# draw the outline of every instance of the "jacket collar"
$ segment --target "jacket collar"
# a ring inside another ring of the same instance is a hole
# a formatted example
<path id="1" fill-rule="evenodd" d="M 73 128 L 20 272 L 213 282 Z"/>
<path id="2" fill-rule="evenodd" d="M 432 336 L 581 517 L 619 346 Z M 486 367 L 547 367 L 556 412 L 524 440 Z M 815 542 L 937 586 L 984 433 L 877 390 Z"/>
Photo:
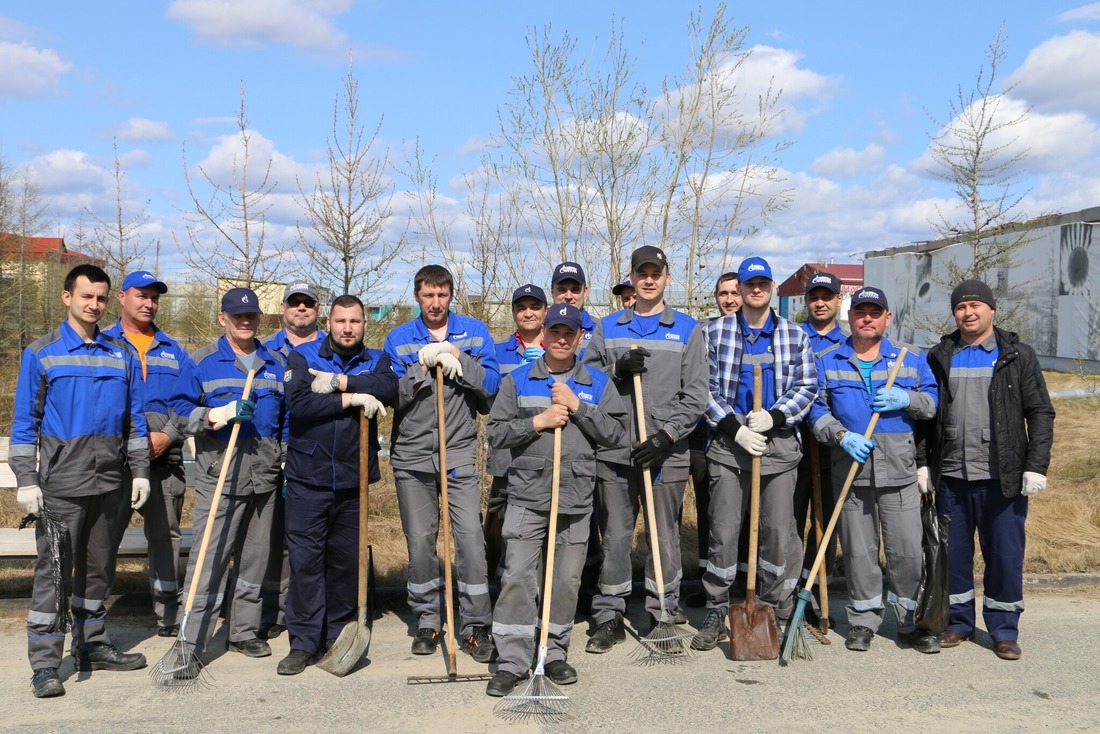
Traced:
<path id="1" fill-rule="evenodd" d="M 579 360 L 577 360 L 572 378 L 575 383 L 589 385 L 593 384 L 592 378 L 587 367 Z M 541 357 L 532 364 L 530 375 L 533 379 L 546 380 L 551 377 L 544 357 Z"/>

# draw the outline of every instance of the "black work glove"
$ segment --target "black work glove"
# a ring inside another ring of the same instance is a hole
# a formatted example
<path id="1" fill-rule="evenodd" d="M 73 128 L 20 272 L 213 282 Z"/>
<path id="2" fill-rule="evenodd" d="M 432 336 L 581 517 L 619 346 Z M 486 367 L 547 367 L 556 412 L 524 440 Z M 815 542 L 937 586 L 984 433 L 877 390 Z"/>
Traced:
<path id="1" fill-rule="evenodd" d="M 731 439 L 735 439 L 737 433 L 743 425 L 734 414 L 729 414 L 722 419 L 717 425 L 717 430 L 725 434 Z"/>
<path id="2" fill-rule="evenodd" d="M 172 444 L 165 452 L 162 456 L 166 464 L 170 466 L 178 466 L 183 464 L 184 460 L 182 446 L 178 444 Z"/>
<path id="3" fill-rule="evenodd" d="M 503 517 L 507 504 L 508 496 L 507 487 L 499 489 L 499 493 L 491 495 L 487 502 L 486 513 L 491 516 L 496 515 Z"/>
<path id="4" fill-rule="evenodd" d="M 614 367 L 615 375 L 620 378 L 624 378 L 632 374 L 646 372 L 646 368 L 644 364 L 644 358 L 652 355 L 646 348 L 637 347 L 639 348 L 633 348 L 619 357 L 616 361 Z"/>
<path id="5" fill-rule="evenodd" d="M 675 442 L 671 436 L 664 429 L 655 433 L 645 441 L 633 444 L 631 457 L 633 462 L 647 468 L 661 461 L 672 448 Z"/>

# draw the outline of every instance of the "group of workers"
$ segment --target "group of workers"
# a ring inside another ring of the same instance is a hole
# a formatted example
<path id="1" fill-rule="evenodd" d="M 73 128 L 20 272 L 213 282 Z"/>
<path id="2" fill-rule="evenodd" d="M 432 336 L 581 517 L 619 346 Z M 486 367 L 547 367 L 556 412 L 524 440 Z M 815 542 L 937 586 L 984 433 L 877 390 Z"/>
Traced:
<path id="1" fill-rule="evenodd" d="M 79 670 L 134 670 L 147 661 L 112 644 L 104 625 L 118 545 L 133 510 L 143 514 L 158 635 L 184 639 L 201 656 L 224 605 L 229 649 L 253 658 L 272 655 L 268 640 L 287 630 L 291 651 L 276 667 L 280 675 L 297 675 L 320 658 L 356 612 L 361 419 L 369 426 L 369 480 L 379 480 L 377 420 L 393 410 L 390 458 L 408 554 L 408 603 L 416 624 L 410 652 L 430 656 L 449 633 L 476 662 L 498 664 L 485 692 L 504 697 L 531 674 L 545 543 L 555 543 L 545 676 L 559 686 L 578 681 L 568 653 L 580 599 L 592 622 L 585 651 L 603 654 L 625 639 L 634 530 L 650 474 L 655 528 L 648 528 L 644 610 L 651 624 L 685 624 L 684 605 L 706 606 L 706 617 L 689 644 L 708 651 L 727 638 L 726 613 L 745 585 L 746 519 L 754 458 L 760 459 L 758 594 L 783 624 L 793 616 L 796 589 L 817 554 L 816 537 L 805 533 L 816 464 L 826 521 L 854 461 L 860 466 L 840 513 L 839 536 L 848 588 L 846 648 L 867 651 L 889 607 L 901 642 L 927 654 L 959 645 L 975 632 L 974 532 L 985 557 L 983 617 L 999 658 L 1017 659 L 1027 498 L 1045 488 L 1053 436 L 1053 410 L 1033 349 L 994 325 L 996 298 L 980 280 L 962 281 L 950 296 L 957 329 L 926 353 L 886 338 L 891 316 L 886 292 L 868 286 L 851 293 L 847 334 L 837 321 L 844 296 L 838 277 L 819 271 L 805 285 L 806 322 L 798 325 L 771 309 L 775 281 L 768 261 L 750 256 L 714 286 L 719 315 L 702 323 L 666 303 L 670 266 L 661 249 L 645 245 L 632 252 L 629 273 L 613 290 L 623 309 L 596 320 L 584 309 L 589 287 L 580 263 L 562 262 L 551 273 L 549 294 L 532 282 L 516 288 L 511 301 L 516 333 L 496 344 L 486 323 L 451 311 L 455 280 L 445 267 L 426 264 L 414 276 L 417 317 L 391 330 L 380 350 L 364 345 L 366 314 L 359 298 L 342 294 L 331 303 L 327 334 L 318 328 L 319 291 L 304 280 L 287 285 L 282 302 L 283 329 L 265 341 L 258 338 L 262 313 L 255 291 L 234 287 L 223 296 L 218 319 L 225 335 L 190 354 L 153 323 L 166 285 L 146 270 L 129 274 L 118 291 L 121 318 L 110 330 L 100 331 L 111 282 L 98 266 L 78 265 L 64 283 L 65 322 L 23 351 L 9 456 L 22 506 L 66 526 L 65 594 L 71 595 L 72 652 Z M 58 601 L 46 523 L 38 522 L 39 555 L 27 627 L 34 696 L 63 695 L 59 674 L 70 617 Z M 936 636 L 914 622 L 922 566 L 920 495 L 934 492 L 940 511 L 950 515 L 950 624 Z M 184 482 L 181 444 L 195 437 L 195 529 L 215 525 L 204 565 L 191 553 L 185 579 L 177 577 Z M 437 552 L 442 472 L 446 474 L 458 593 L 455 630 L 444 630 L 444 573 Z M 690 477 L 698 515 L 701 594 L 681 596 L 681 515 Z M 478 416 L 488 416 L 490 499 L 483 510 Z M 182 599 L 197 575 L 197 595 L 185 618 Z M 657 588 L 652 553 L 659 553 L 664 586 Z M 237 440 L 229 468 L 222 466 L 233 430 Z M 557 512 L 557 538 L 547 539 L 552 511 Z M 830 573 L 836 558 L 835 540 L 825 554 Z M 489 592 L 500 568 L 496 606 Z M 877 412 L 874 436 L 863 435 Z"/>

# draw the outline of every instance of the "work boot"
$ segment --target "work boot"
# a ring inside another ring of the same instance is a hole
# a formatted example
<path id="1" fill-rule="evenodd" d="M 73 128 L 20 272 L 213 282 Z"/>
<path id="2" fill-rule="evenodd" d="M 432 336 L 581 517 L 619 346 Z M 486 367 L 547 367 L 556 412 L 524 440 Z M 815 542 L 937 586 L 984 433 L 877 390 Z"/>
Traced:
<path id="1" fill-rule="evenodd" d="M 566 660 L 555 660 L 545 664 L 544 671 L 547 678 L 556 685 L 568 685 L 576 683 L 578 679 L 577 671 Z"/>
<path id="2" fill-rule="evenodd" d="M 115 645 L 108 643 L 85 643 L 80 646 L 76 660 L 76 671 L 81 672 L 88 672 L 94 670 L 128 671 L 143 668 L 147 663 L 145 656 L 139 653 L 124 653 Z"/>
<path id="3" fill-rule="evenodd" d="M 436 652 L 441 635 L 441 631 L 429 628 L 419 628 L 412 643 L 411 650 L 412 654 L 417 655 L 429 655 Z"/>
<path id="4" fill-rule="evenodd" d="M 851 628 L 845 640 L 845 646 L 848 650 L 861 652 L 869 650 L 874 634 L 872 630 L 864 626 L 857 625 Z"/>
<path id="5" fill-rule="evenodd" d="M 613 619 L 599 625 L 586 644 L 585 652 L 600 654 L 609 652 L 613 646 L 625 641 L 625 632 L 622 613 L 616 612 Z"/>
<path id="6" fill-rule="evenodd" d="M 936 636 L 920 630 L 914 630 L 910 632 L 898 632 L 898 641 L 909 645 L 919 652 L 926 654 L 934 654 L 940 652 L 940 645 Z"/>
<path id="7" fill-rule="evenodd" d="M 486 694 L 493 697 L 503 697 L 511 693 L 519 682 L 526 679 L 527 675 L 519 676 L 508 671 L 502 670 L 498 670 L 486 686 Z"/>
<path id="8" fill-rule="evenodd" d="M 306 667 L 310 666 L 316 663 L 318 659 L 317 656 L 300 649 L 292 649 L 286 657 L 278 663 L 277 670 L 277 675 L 296 675 L 302 673 Z"/>
<path id="9" fill-rule="evenodd" d="M 462 642 L 462 650 L 470 655 L 476 662 L 483 663 L 488 663 L 492 657 L 494 650 L 494 644 L 486 627 L 480 626 L 472 628 L 471 634 Z"/>
<path id="10" fill-rule="evenodd" d="M 173 638 L 178 636 L 180 627 L 178 623 L 171 625 L 158 625 L 156 636 Z"/>
<path id="11" fill-rule="evenodd" d="M 270 646 L 267 642 L 258 638 L 235 642 L 230 640 L 227 644 L 227 650 L 238 652 L 250 658 L 258 658 L 267 657 L 272 654 Z"/>
<path id="12" fill-rule="evenodd" d="M 719 641 L 727 639 L 728 635 L 724 621 L 727 614 L 727 608 L 723 607 L 716 609 L 710 609 L 701 627 L 692 640 L 691 647 L 696 650 L 707 651 L 714 649 Z"/>
<path id="13" fill-rule="evenodd" d="M 37 698 L 44 698 L 61 696 L 65 694 L 65 690 L 59 678 L 57 668 L 51 667 L 38 668 L 33 672 L 32 681 L 32 687 L 33 695 Z"/>
<path id="14" fill-rule="evenodd" d="M 261 639 L 265 639 L 269 640 L 278 638 L 286 629 L 286 626 L 281 624 L 273 624 L 260 628 L 258 632 L 258 637 Z"/>

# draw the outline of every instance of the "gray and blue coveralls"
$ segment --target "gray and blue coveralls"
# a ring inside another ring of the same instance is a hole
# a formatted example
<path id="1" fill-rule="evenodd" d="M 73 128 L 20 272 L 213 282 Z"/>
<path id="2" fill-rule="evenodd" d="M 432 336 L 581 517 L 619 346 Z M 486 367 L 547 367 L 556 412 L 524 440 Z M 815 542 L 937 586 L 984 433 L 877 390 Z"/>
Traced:
<path id="1" fill-rule="evenodd" d="M 695 318 L 666 306 L 651 332 L 643 334 L 632 309 L 625 309 L 601 319 L 585 351 L 584 362 L 612 374 L 615 361 L 634 345 L 646 348 L 652 356 L 645 358 L 646 372 L 641 374 L 647 437 L 663 429 L 676 442 L 663 460 L 651 468 L 654 504 L 665 588 L 657 590 L 651 557 L 646 562 L 646 609 L 655 620 L 661 621 L 661 598 L 657 594 L 664 594 L 666 611 L 671 617 L 679 614 L 679 594 L 682 571 L 679 525 L 690 462 L 688 439 L 703 413 L 707 400 L 707 372 L 701 331 Z M 631 465 L 631 445 L 639 439 L 634 403 L 634 375 L 611 377 L 628 410 L 628 430 L 618 447 L 599 450 L 597 457 L 597 502 L 604 547 L 598 594 L 592 601 L 593 618 L 598 625 L 615 619 L 616 613 L 624 614 L 632 583 L 631 550 L 643 484 L 641 466 Z"/>
<path id="2" fill-rule="evenodd" d="M 149 477 L 149 451 L 140 364 L 126 344 L 97 331 L 94 341 L 87 342 L 65 321 L 57 329 L 35 341 L 23 351 L 15 396 L 9 462 L 19 487 L 40 486 L 45 509 L 61 517 L 69 534 L 62 550 L 63 593 L 71 596 L 73 643 L 111 643 L 104 625 L 116 552 L 114 537 L 119 504 L 131 500 L 121 492 L 124 463 L 134 477 Z M 27 621 L 28 659 L 32 670 L 61 666 L 67 622 L 59 616 L 45 522 L 38 521 L 35 530 L 38 554 Z"/>
<path id="3" fill-rule="evenodd" d="M 393 423 L 390 461 L 394 474 L 401 518 L 409 553 L 408 601 L 421 629 L 440 630 L 444 593 L 443 571 L 436 550 L 440 512 L 439 445 L 435 371 L 425 371 L 418 362 L 419 350 L 431 342 L 431 334 L 420 318 L 394 328 L 383 343 L 399 381 L 397 403 Z M 492 617 L 487 574 L 485 537 L 480 520 L 482 486 L 475 466 L 478 440 L 477 413 L 487 414 L 500 380 L 493 341 L 484 322 L 450 312 L 447 323 L 447 340 L 459 350 L 463 375 L 444 380 L 444 394 L 448 495 L 459 590 L 460 635 L 467 638 L 475 627 L 489 627 Z"/>
<path id="4" fill-rule="evenodd" d="M 549 374 L 544 358 L 512 371 L 503 381 L 490 414 L 489 439 L 494 451 L 507 457 L 508 502 L 502 532 L 506 549 L 502 587 L 494 612 L 493 635 L 499 656 L 499 668 L 521 677 L 530 670 L 538 631 L 539 568 L 547 538 L 553 470 L 554 430 L 536 431 L 532 419 L 551 405 L 551 387 L 558 377 Z M 558 519 L 548 642 L 547 661 L 566 660 L 575 616 L 582 569 L 585 561 L 595 489 L 596 446 L 615 447 L 626 433 L 627 410 L 607 375 L 577 362 L 573 373 L 564 381 L 580 400 L 580 406 L 562 430 Z"/>
<path id="5" fill-rule="evenodd" d="M 185 364 L 173 390 L 170 407 L 174 415 L 186 420 L 188 434 L 194 434 L 196 451 L 196 492 L 193 522 L 196 541 L 201 538 L 208 520 L 214 524 L 203 568 L 196 570 L 197 552 L 190 554 L 185 587 L 189 587 L 198 571 L 198 590 L 184 636 L 200 653 L 208 643 L 223 603 L 224 577 L 232 558 L 236 573 L 227 641 L 243 642 L 257 638 L 262 618 L 262 588 L 269 561 L 271 529 L 288 425 L 283 383 L 285 366 L 279 353 L 268 351 L 255 339 L 253 356 L 259 362 L 249 399 L 256 404 L 254 420 L 241 424 L 233 456 L 215 514 L 210 516 L 212 501 L 233 424 L 214 430 L 208 416 L 210 409 L 241 399 L 248 371 L 248 362 L 233 351 L 224 335 L 217 342 L 197 350 Z"/>
<path id="6" fill-rule="evenodd" d="M 904 410 L 882 413 L 872 438 L 876 444 L 868 459 L 859 469 L 840 515 L 840 542 L 843 549 L 849 600 L 846 610 L 849 626 L 863 626 L 877 633 L 887 605 L 893 610 L 899 633 L 912 633 L 922 566 L 922 531 L 916 473 L 915 421 L 935 416 L 939 390 L 923 353 L 911 346 L 893 386 L 907 391 L 911 404 Z M 814 433 L 821 445 L 832 447 L 831 457 L 834 486 L 842 487 L 853 461 L 837 441 L 837 432 L 845 430 L 864 434 L 873 413 L 871 405 L 874 396 L 884 385 L 902 347 L 882 338 L 879 355 L 870 372 L 870 388 L 865 382 L 849 336 L 845 342 L 820 354 L 817 359 L 819 390 L 811 414 Z M 880 528 L 886 555 L 886 604 L 883 603 L 883 573 L 879 564 Z"/>

